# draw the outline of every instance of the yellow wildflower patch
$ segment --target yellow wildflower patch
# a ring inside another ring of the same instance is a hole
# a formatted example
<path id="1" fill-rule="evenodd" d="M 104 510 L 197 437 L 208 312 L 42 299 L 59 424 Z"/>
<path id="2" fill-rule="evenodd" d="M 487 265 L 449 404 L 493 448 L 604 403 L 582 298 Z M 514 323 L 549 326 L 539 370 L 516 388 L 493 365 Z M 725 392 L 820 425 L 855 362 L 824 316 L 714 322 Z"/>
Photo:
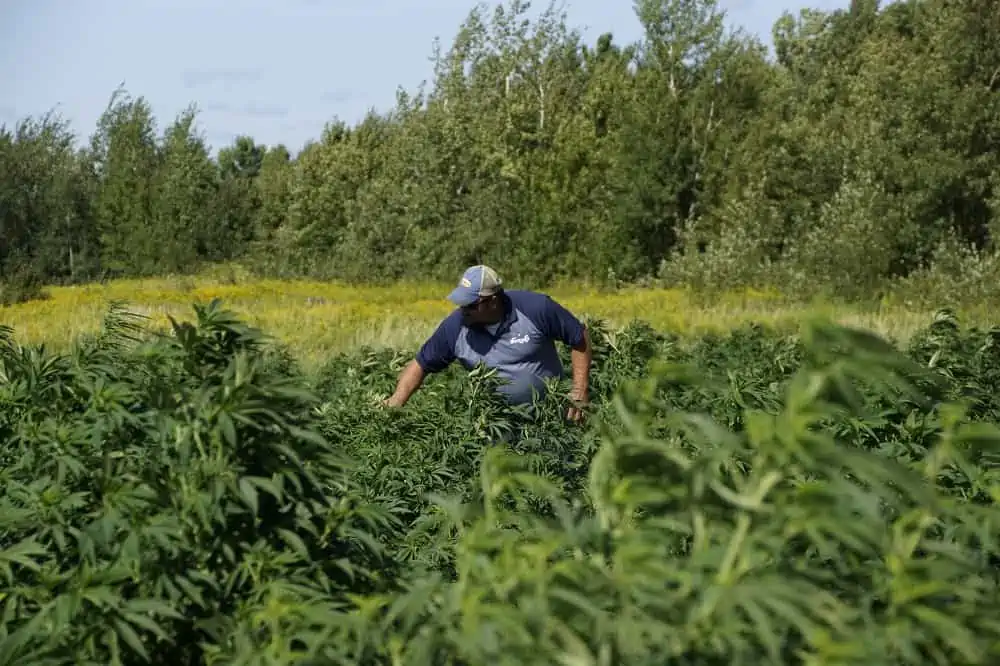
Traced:
<path id="1" fill-rule="evenodd" d="M 152 327 L 168 327 L 168 316 L 189 320 L 194 316 L 190 304 L 220 299 L 226 307 L 291 347 L 292 351 L 305 361 L 318 361 L 334 353 L 362 346 L 416 348 L 453 307 L 444 298 L 453 285 L 405 283 L 392 286 L 359 287 L 337 283 L 300 280 L 250 280 L 230 277 L 170 278 L 114 281 L 109 283 L 49 288 L 48 299 L 0 308 L 0 322 L 14 327 L 17 339 L 29 343 L 43 342 L 61 349 L 81 333 L 97 330 L 112 301 L 125 301 L 132 311 L 148 316 Z M 657 329 L 689 334 L 728 329 L 752 321 L 779 326 L 793 326 L 805 314 L 822 313 L 844 323 L 863 326 L 898 339 L 905 339 L 911 331 L 930 322 L 933 313 L 897 307 L 868 308 L 821 305 L 795 305 L 777 293 L 747 290 L 709 297 L 681 289 L 632 288 L 611 290 L 567 284 L 546 291 L 580 317 L 598 317 L 615 327 L 637 318 L 648 322 Z"/>

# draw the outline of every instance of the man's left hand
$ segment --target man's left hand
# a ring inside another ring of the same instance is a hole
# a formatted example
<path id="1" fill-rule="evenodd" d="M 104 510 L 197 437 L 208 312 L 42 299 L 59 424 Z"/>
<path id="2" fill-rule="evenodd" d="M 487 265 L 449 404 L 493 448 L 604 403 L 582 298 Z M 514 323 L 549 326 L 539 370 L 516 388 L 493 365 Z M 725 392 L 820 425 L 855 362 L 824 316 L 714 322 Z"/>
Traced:
<path id="1" fill-rule="evenodd" d="M 575 423 L 581 422 L 585 417 L 585 410 L 589 402 L 586 393 L 582 393 L 574 392 L 570 397 L 573 405 L 568 408 L 567 413 L 567 419 Z"/>

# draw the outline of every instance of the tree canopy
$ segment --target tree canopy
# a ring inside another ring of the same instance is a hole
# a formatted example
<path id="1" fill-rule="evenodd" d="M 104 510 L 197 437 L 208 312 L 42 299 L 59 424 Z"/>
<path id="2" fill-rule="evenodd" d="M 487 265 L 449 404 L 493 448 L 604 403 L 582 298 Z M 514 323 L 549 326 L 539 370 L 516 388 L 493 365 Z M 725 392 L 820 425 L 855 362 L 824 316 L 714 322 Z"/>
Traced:
<path id="1" fill-rule="evenodd" d="M 532 18 L 526 1 L 513 0 L 472 10 L 449 49 L 435 48 L 433 80 L 414 91 L 399 91 L 394 108 L 351 126 L 336 120 L 296 153 L 243 136 L 213 156 L 197 126 L 194 106 L 161 130 L 146 99 L 118 89 L 83 149 L 65 119 L 53 114 L 0 127 L 0 281 L 64 282 L 195 270 L 207 262 L 240 261 L 265 274 L 377 282 L 407 278 L 452 280 L 465 265 L 482 261 L 498 265 L 511 280 L 538 285 L 559 279 L 631 281 L 649 279 L 698 287 L 775 286 L 800 294 L 872 295 L 894 284 L 946 284 L 973 294 L 1000 283 L 996 242 L 1000 215 L 1000 6 L 992 0 L 855 0 L 846 10 L 786 13 L 773 25 L 773 57 L 758 38 L 723 25 L 723 12 L 713 0 L 635 0 L 643 37 L 628 45 L 605 33 L 589 45 L 554 5 Z"/>

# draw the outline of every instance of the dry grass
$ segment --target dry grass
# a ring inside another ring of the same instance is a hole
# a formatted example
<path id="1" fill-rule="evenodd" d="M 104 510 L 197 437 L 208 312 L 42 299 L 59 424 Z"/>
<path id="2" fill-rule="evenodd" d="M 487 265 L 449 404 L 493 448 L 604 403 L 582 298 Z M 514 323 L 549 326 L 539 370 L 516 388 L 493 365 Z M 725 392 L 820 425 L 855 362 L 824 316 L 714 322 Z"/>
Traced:
<path id="1" fill-rule="evenodd" d="M 248 321 L 288 344 L 297 356 L 309 364 L 335 353 L 365 345 L 415 349 L 451 309 L 444 296 L 452 285 L 432 284 L 403 284 L 393 287 L 354 287 L 324 282 L 252 280 L 210 277 L 118 281 L 106 284 L 50 288 L 49 299 L 0 308 L 0 322 L 14 327 L 18 340 L 63 348 L 79 334 L 97 329 L 112 300 L 126 301 L 132 310 L 149 316 L 154 327 L 168 326 L 167 314 L 184 320 L 192 317 L 191 304 L 217 298 Z M 691 334 L 712 330 L 719 331 L 751 321 L 772 325 L 792 327 L 806 314 L 822 314 L 844 323 L 865 327 L 900 341 L 931 320 L 934 312 L 892 307 L 871 308 L 793 304 L 773 293 L 745 292 L 728 294 L 710 302 L 686 291 L 671 289 L 630 289 L 613 292 L 563 285 L 546 291 L 580 316 L 595 316 L 619 326 L 635 318 L 646 320 L 659 329 Z M 968 323 L 985 324 L 987 312 L 962 313 Z"/>

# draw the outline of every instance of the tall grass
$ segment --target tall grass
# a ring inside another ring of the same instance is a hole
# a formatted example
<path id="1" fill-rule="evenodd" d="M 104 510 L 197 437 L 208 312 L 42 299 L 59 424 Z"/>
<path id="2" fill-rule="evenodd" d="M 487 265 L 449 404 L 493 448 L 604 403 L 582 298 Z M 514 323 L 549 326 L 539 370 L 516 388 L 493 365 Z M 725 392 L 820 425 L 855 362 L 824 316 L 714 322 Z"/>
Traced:
<path id="1" fill-rule="evenodd" d="M 244 275 L 212 276 L 115 281 L 104 284 L 49 288 L 47 299 L 0 308 L 0 321 L 14 328 L 20 342 L 45 343 L 65 350 L 77 336 L 98 330 L 107 307 L 114 302 L 126 302 L 132 310 L 150 317 L 150 325 L 166 331 L 170 317 L 189 317 L 189 302 L 207 303 L 217 298 L 249 323 L 263 329 L 290 348 L 297 357 L 314 366 L 332 353 L 370 346 L 382 348 L 414 348 L 425 339 L 451 307 L 445 298 L 452 284 L 402 284 L 391 287 L 358 287 L 314 281 L 251 280 Z M 726 330 L 753 322 L 793 331 L 804 317 L 821 314 L 839 323 L 863 327 L 904 343 L 933 311 L 906 307 L 796 302 L 779 294 L 749 290 L 706 295 L 681 289 L 649 288 L 608 289 L 576 285 L 559 285 L 548 292 L 580 316 L 599 318 L 618 326 L 640 317 L 656 329 L 693 336 Z M 989 314 L 984 310 L 963 311 L 966 321 L 985 323 Z"/>

